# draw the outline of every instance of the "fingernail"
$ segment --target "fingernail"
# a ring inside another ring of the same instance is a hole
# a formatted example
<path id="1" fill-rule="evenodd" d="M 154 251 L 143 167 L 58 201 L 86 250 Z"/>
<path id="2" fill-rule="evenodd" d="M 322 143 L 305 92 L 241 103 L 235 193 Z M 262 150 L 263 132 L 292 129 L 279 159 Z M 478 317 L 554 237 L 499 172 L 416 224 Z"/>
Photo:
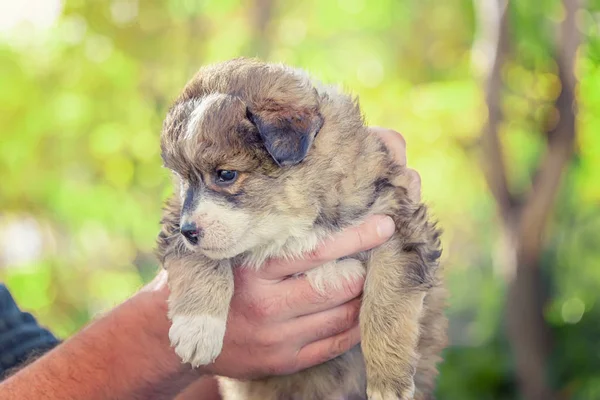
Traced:
<path id="1" fill-rule="evenodd" d="M 385 217 L 378 221 L 377 226 L 377 233 L 379 237 L 383 238 L 387 238 L 391 237 L 395 230 L 395 226 L 394 222 L 392 218 L 388 216 Z"/>

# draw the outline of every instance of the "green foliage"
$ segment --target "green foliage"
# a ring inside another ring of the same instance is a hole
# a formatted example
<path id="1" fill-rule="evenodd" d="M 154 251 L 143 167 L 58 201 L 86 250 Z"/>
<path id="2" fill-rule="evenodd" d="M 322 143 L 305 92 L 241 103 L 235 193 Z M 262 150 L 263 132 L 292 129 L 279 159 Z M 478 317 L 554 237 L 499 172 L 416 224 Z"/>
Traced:
<path id="1" fill-rule="evenodd" d="M 126 298 L 151 278 L 157 266 L 152 254 L 162 203 L 170 190 L 168 176 L 161 166 L 158 141 L 163 116 L 175 95 L 201 64 L 246 55 L 302 66 L 326 82 L 337 83 L 359 96 L 368 123 L 397 129 L 407 138 L 409 163 L 422 175 L 424 199 L 429 202 L 444 228 L 445 263 L 451 296 L 449 310 L 452 342 L 441 369 L 439 392 L 440 399 L 517 399 L 512 361 L 504 335 L 503 313 L 505 289 L 498 261 L 499 228 L 494 205 L 480 173 L 477 144 L 486 117 L 483 88 L 471 70 L 471 50 L 476 24 L 471 0 L 374 1 L 354 0 L 262 1 L 263 9 L 248 0 L 87 1 L 67 0 L 58 19 L 46 29 L 26 23 L 9 30 L 0 25 L 0 178 L 0 279 L 10 287 L 19 303 L 62 337 L 72 334 L 97 314 Z M 554 385 L 575 399 L 600 398 L 600 373 L 598 331 L 600 280 L 598 234 L 600 227 L 600 87 L 599 0 L 578 13 L 578 25 L 585 38 L 577 61 L 579 114 L 578 153 L 567 174 L 547 237 L 543 268 L 551 295 L 545 315 L 556 337 L 550 374 Z M 558 0 L 528 1 L 511 1 L 513 51 L 503 71 L 505 120 L 501 130 L 512 187 L 527 191 L 544 146 L 544 131 L 560 86 L 553 57 L 554 33 L 564 13 Z M 259 17 L 271 4 L 270 16 L 262 27 Z"/>

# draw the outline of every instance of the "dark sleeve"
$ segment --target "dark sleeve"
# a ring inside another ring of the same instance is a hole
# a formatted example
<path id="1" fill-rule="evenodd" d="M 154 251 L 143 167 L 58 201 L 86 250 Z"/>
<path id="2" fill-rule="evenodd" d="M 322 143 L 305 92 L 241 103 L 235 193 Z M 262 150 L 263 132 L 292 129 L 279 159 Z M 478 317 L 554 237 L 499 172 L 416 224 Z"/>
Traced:
<path id="1" fill-rule="evenodd" d="M 0 379 L 4 378 L 9 371 L 23 363 L 34 354 L 40 354 L 50 349 L 59 343 L 56 337 L 47 330 L 39 326 L 34 317 L 30 314 L 20 310 L 5 285 L 0 284 Z"/>

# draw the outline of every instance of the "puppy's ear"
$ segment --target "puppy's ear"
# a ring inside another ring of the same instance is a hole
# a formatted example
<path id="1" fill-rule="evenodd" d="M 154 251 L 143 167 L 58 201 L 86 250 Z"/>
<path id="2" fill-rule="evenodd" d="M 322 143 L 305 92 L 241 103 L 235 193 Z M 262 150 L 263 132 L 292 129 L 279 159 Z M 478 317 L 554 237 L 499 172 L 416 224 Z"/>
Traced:
<path id="1" fill-rule="evenodd" d="M 323 125 L 323 119 L 317 109 L 296 109 L 276 104 L 270 104 L 268 108 L 253 110 L 247 109 L 247 117 L 257 128 L 267 150 L 271 156 L 279 166 L 289 166 L 298 164 L 305 158 L 315 137 Z"/>

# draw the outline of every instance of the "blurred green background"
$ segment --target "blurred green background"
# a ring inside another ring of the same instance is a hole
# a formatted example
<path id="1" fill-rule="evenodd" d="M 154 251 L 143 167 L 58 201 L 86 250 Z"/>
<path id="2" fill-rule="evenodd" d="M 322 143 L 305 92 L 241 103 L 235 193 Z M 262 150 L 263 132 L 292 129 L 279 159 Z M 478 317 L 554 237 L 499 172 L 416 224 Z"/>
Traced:
<path id="1" fill-rule="evenodd" d="M 519 399 L 513 353 L 505 331 L 505 300 L 510 279 L 502 237 L 502 222 L 481 170 L 481 137 L 487 118 L 484 83 L 477 67 L 486 64 L 486 53 L 474 48 L 481 23 L 471 0 L 312 0 L 297 2 L 278 0 L 115 0 L 111 1 L 57 0 L 11 2 L 2 0 L 0 14 L 0 276 L 22 306 L 64 339 L 95 317 L 131 295 L 156 272 L 157 264 L 152 254 L 162 203 L 171 190 L 159 156 L 158 139 L 162 121 L 171 100 L 202 64 L 245 55 L 301 66 L 326 82 L 339 83 L 360 98 L 368 123 L 400 130 L 408 142 L 408 163 L 422 175 L 424 201 L 430 204 L 444 229 L 444 262 L 451 295 L 449 307 L 451 346 L 446 352 L 438 387 L 439 399 Z M 600 0 L 587 2 L 574 15 L 581 41 L 576 62 L 577 135 L 574 154 L 566 165 L 556 203 L 549 216 L 540 257 L 540 278 L 547 293 L 541 311 L 553 339 L 545 372 L 552 387 L 567 399 L 600 399 L 600 46 Z M 546 125 L 562 86 L 554 56 L 556 32 L 566 16 L 560 0 L 514 0 L 509 8 L 511 47 L 501 68 L 503 117 L 499 130 L 509 184 L 516 197 L 532 189 L 532 179 L 546 148 Z"/>

